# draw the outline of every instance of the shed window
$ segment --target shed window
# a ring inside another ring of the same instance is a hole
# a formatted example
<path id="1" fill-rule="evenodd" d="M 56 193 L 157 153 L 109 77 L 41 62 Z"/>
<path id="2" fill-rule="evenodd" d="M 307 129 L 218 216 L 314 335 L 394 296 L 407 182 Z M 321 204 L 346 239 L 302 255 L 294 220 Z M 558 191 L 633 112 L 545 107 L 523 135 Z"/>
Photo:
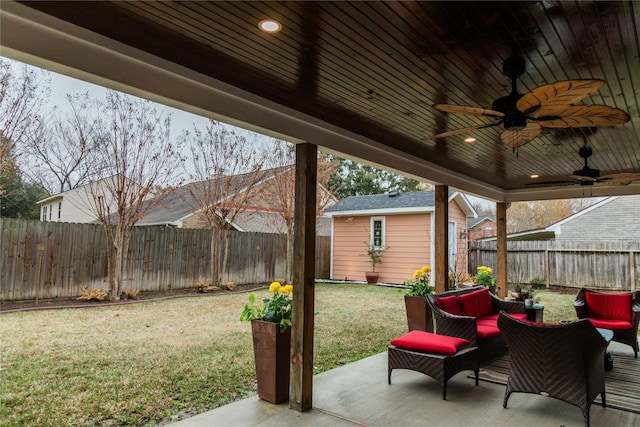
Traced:
<path id="1" fill-rule="evenodd" d="M 371 217 L 370 238 L 370 243 L 374 248 L 379 249 L 385 249 L 385 217 Z"/>

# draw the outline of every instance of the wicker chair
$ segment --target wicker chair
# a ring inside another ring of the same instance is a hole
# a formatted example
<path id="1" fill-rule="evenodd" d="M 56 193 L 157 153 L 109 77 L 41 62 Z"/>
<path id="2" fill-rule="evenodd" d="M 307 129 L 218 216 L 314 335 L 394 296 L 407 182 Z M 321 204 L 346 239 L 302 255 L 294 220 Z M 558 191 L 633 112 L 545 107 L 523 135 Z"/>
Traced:
<path id="1" fill-rule="evenodd" d="M 590 408 L 595 398 L 600 394 L 603 407 L 606 407 L 604 373 L 604 358 L 607 345 L 606 341 L 590 322 L 585 320 L 565 325 L 546 325 L 517 320 L 511 317 L 506 312 L 501 312 L 497 322 L 506 339 L 510 355 L 510 366 L 503 404 L 506 409 L 509 397 L 513 392 L 538 393 L 561 400 L 581 408 L 586 426 L 590 425 Z"/>
<path id="2" fill-rule="evenodd" d="M 479 350 L 479 356 L 480 366 L 485 365 L 508 351 L 503 335 L 501 335 L 485 339 L 479 337 L 478 332 L 476 318 L 468 316 L 452 314 L 438 307 L 435 300 L 442 298 L 453 296 L 458 296 L 484 289 L 483 285 L 474 287 L 449 291 L 441 293 L 427 295 L 427 301 L 433 315 L 436 334 L 458 337 L 466 339 L 470 341 L 472 346 L 477 346 Z M 491 294 L 492 309 L 496 316 L 502 310 L 511 313 L 516 313 L 525 314 L 524 302 L 506 301 L 502 300 Z"/>
<path id="3" fill-rule="evenodd" d="M 612 340 L 631 346 L 634 351 L 635 358 L 637 358 L 640 350 L 638 342 L 638 327 L 640 323 L 640 291 L 635 291 L 626 293 L 608 294 L 585 288 L 582 288 L 578 293 L 573 304 L 579 319 L 593 319 L 594 326 L 613 330 L 614 335 Z M 607 324 L 607 319 L 598 318 L 594 318 L 593 313 L 590 313 L 589 307 L 587 301 L 587 293 L 602 295 L 612 295 L 614 296 L 631 295 L 631 302 L 629 305 L 629 314 L 628 316 L 631 320 L 631 328 L 625 328 L 621 329 L 614 324 L 611 326 Z"/>

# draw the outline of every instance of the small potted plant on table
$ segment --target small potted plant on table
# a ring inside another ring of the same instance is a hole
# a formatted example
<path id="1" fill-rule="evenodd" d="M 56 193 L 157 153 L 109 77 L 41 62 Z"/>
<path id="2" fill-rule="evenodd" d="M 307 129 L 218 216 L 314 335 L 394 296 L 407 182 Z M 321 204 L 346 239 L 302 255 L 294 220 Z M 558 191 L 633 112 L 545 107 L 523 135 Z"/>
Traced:
<path id="1" fill-rule="evenodd" d="M 496 280 L 492 275 L 492 271 L 493 271 L 491 267 L 483 266 L 479 266 L 477 269 L 477 273 L 474 279 L 475 283 L 479 285 L 482 285 L 488 288 L 491 293 L 495 294 L 496 286 Z"/>
<path id="2" fill-rule="evenodd" d="M 430 284 L 429 275 L 432 267 L 424 266 L 422 268 L 415 271 L 412 277 L 405 281 L 405 304 L 408 326 L 409 331 L 416 330 L 433 332 L 433 325 L 432 314 L 426 300 L 426 295 L 431 294 L 435 292 L 435 287 Z"/>
<path id="3" fill-rule="evenodd" d="M 289 395 L 292 299 L 293 286 L 282 281 L 272 282 L 269 289 L 271 297 L 263 300 L 264 305 L 259 307 L 256 303 L 256 296 L 253 292 L 249 294 L 249 304 L 245 305 L 240 318 L 243 321 L 251 321 L 258 392 L 260 399 L 276 404 L 288 401 Z"/>

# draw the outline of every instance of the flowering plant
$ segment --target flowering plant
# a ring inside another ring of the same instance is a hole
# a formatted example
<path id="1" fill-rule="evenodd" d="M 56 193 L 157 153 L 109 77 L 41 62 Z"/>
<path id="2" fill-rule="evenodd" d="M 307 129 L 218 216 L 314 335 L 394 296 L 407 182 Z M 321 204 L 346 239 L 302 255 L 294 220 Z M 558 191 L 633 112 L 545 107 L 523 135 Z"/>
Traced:
<path id="1" fill-rule="evenodd" d="M 478 271 L 475 277 L 475 282 L 480 285 L 483 285 L 487 287 L 492 287 L 496 285 L 496 279 L 491 275 L 492 271 L 492 267 L 480 266 L 477 269 Z"/>
<path id="2" fill-rule="evenodd" d="M 292 308 L 292 301 L 291 296 L 293 292 L 293 285 L 284 283 L 284 281 L 273 281 L 268 289 L 272 296 L 263 300 L 264 305 L 260 306 L 256 305 L 256 296 L 253 292 L 249 294 L 249 304 L 245 305 L 240 317 L 240 321 L 261 320 L 270 322 L 279 323 L 281 333 L 291 326 Z"/>
<path id="3" fill-rule="evenodd" d="M 427 266 L 423 266 L 422 268 L 415 271 L 412 277 L 405 281 L 406 291 L 406 295 L 415 296 L 424 296 L 435 292 L 435 288 L 429 284 L 429 274 L 431 271 L 431 267 Z"/>

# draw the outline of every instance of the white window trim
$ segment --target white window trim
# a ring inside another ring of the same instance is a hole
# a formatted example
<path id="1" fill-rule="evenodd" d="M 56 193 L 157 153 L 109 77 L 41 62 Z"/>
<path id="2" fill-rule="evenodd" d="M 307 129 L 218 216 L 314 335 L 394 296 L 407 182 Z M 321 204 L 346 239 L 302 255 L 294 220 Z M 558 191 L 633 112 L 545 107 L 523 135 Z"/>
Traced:
<path id="1" fill-rule="evenodd" d="M 377 250 L 385 250 L 386 246 L 386 217 L 382 216 L 375 216 L 370 218 L 370 240 L 369 242 L 371 247 L 373 247 Z M 374 221 L 381 221 L 381 230 L 382 236 L 381 240 L 382 246 L 374 246 Z"/>

